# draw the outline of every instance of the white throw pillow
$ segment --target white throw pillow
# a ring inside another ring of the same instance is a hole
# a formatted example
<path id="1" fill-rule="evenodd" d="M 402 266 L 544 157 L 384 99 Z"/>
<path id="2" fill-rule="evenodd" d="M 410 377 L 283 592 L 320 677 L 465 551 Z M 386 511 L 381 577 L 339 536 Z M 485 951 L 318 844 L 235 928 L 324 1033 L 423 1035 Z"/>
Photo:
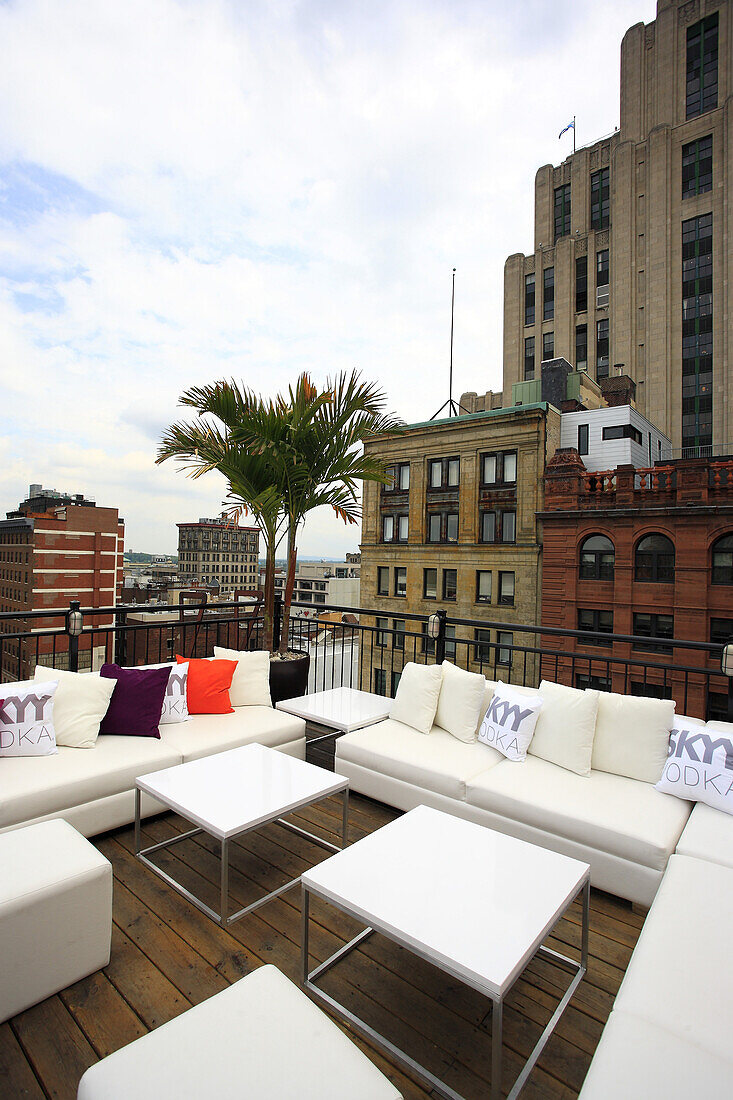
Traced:
<path id="1" fill-rule="evenodd" d="M 39 665 L 35 668 L 34 681 L 58 680 L 58 686 L 54 699 L 54 721 L 57 745 L 66 747 L 93 748 L 97 739 L 101 722 L 107 710 L 117 681 L 86 673 L 78 673 L 50 668 Z"/>
<path id="2" fill-rule="evenodd" d="M 58 753 L 53 717 L 54 696 L 58 685 L 58 680 L 39 681 L 35 680 L 0 684 L 0 757 L 42 756 Z"/>
<path id="3" fill-rule="evenodd" d="M 733 726 L 726 723 L 710 722 L 703 726 L 698 720 L 677 716 L 669 738 L 668 756 L 661 779 L 655 786 L 656 790 L 689 800 L 702 802 L 713 808 L 733 815 Z"/>
<path id="4" fill-rule="evenodd" d="M 670 733 L 675 723 L 675 703 L 671 700 L 653 699 L 600 691 L 598 698 L 598 709 L 592 757 L 592 769 L 655 784 L 661 776 L 666 761 Z"/>
<path id="5" fill-rule="evenodd" d="M 187 692 L 188 662 L 172 665 L 168 662 L 165 663 L 133 666 L 140 670 L 162 668 L 169 668 L 170 672 L 161 712 L 160 724 L 173 724 L 190 720 L 187 704 Z"/>
<path id="6" fill-rule="evenodd" d="M 483 674 L 471 673 L 458 668 L 452 662 L 444 661 L 442 665 L 442 680 L 438 704 L 433 723 L 465 743 L 473 743 L 477 736 L 477 724 L 481 718 L 486 682 Z"/>
<path id="7" fill-rule="evenodd" d="M 269 679 L 270 665 L 270 655 L 268 651 L 240 651 L 214 646 L 214 658 L 237 661 L 237 667 L 234 673 L 229 693 L 232 707 L 260 705 L 272 708 Z"/>
<path id="8" fill-rule="evenodd" d="M 391 708 L 390 717 L 425 734 L 429 734 L 433 725 L 442 684 L 442 671 L 440 665 L 423 665 L 411 662 L 403 667 L 396 695 Z"/>
<path id="9" fill-rule="evenodd" d="M 595 690 L 579 690 L 543 680 L 540 684 L 539 692 L 544 702 L 528 752 L 582 776 L 590 775 L 599 693 Z"/>
<path id="10" fill-rule="evenodd" d="M 510 760 L 517 762 L 525 760 L 528 747 L 532 739 L 543 702 L 542 696 L 538 694 L 532 695 L 521 693 L 511 686 L 498 682 L 495 688 L 478 735 L 478 740 L 496 749 Z"/>

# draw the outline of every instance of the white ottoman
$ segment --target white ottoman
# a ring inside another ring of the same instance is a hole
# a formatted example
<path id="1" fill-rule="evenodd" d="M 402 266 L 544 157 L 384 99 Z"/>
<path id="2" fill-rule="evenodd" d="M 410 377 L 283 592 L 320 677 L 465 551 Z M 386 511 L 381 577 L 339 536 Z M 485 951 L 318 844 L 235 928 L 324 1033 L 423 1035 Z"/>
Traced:
<path id="1" fill-rule="evenodd" d="M 80 1081 L 77 1100 L 159 1100 L 174 1097 L 178 1100 L 200 1100 L 204 1097 L 226 1100 L 402 1100 L 396 1088 L 311 1000 L 272 965 L 266 965 L 199 1005 L 90 1067 Z"/>
<path id="2" fill-rule="evenodd" d="M 110 955 L 112 906 L 112 869 L 110 863 L 65 820 L 53 820 L 0 834 L 0 958 L 2 962 L 2 980 L 0 984 L 0 1023 L 108 964 Z"/>

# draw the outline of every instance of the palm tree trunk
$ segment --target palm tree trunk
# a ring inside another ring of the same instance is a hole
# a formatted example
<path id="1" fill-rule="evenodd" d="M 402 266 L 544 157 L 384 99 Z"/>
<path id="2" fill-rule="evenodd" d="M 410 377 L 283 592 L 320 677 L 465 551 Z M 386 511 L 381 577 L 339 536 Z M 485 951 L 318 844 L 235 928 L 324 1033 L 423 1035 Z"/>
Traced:
<path id="1" fill-rule="evenodd" d="M 275 561 L 275 543 L 273 538 L 267 538 L 264 595 L 263 622 L 263 646 L 269 652 L 273 652 L 274 607 L 274 583 Z"/>
<path id="2" fill-rule="evenodd" d="M 286 654 L 289 645 L 290 612 L 296 571 L 297 553 L 295 527 L 291 523 L 288 533 L 288 565 L 284 598 L 280 643 L 279 650 L 280 654 Z"/>

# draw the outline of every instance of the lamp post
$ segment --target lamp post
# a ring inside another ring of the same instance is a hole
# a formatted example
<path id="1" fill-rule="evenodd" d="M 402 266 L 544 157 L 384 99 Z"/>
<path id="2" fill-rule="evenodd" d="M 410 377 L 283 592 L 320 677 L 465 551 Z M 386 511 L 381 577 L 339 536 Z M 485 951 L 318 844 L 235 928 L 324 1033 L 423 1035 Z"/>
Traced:
<path id="1" fill-rule="evenodd" d="M 83 626 L 84 622 L 83 615 L 80 609 L 80 602 L 76 599 L 69 602 L 69 610 L 66 615 L 66 630 L 69 637 L 69 669 L 74 672 L 78 672 L 78 640 L 83 631 Z"/>

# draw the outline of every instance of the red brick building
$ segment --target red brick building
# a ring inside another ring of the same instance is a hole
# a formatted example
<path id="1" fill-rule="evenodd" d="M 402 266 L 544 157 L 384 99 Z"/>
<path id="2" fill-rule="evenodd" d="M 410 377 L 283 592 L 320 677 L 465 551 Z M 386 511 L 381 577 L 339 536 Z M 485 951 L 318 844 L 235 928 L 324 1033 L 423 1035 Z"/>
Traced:
<path id="1" fill-rule="evenodd" d="M 32 631 L 35 637 L 27 639 L 0 638 L 0 676 L 4 682 L 32 676 L 35 664 L 53 658 L 56 667 L 63 667 L 67 657 L 66 638 L 45 637 L 43 632 L 62 626 L 71 600 L 78 600 L 83 607 L 108 607 L 117 603 L 122 587 L 124 540 L 124 523 L 115 508 L 103 508 L 86 501 L 81 504 L 68 503 L 41 514 L 21 514 L 0 522 L 0 611 L 18 614 L 59 608 L 60 615 L 35 619 L 30 616 L 0 624 L 0 635 Z M 92 649 L 105 647 L 106 634 L 95 638 L 84 634 L 79 640 L 79 668 L 89 668 L 94 663 Z M 104 628 L 113 626 L 111 615 L 88 617 L 84 625 Z"/>
<path id="2" fill-rule="evenodd" d="M 576 450 L 559 450 L 546 468 L 544 510 L 540 515 L 543 527 L 542 626 L 594 632 L 590 640 L 545 636 L 542 648 L 559 651 L 560 656 L 543 656 L 543 672 L 566 683 L 676 699 L 678 712 L 703 717 L 727 717 L 727 681 L 718 674 L 707 683 L 707 677 L 674 669 L 675 664 L 716 670 L 719 662 L 704 651 L 672 646 L 666 639 L 706 642 L 733 641 L 733 459 L 678 460 L 646 471 L 623 465 L 610 472 L 588 474 Z M 643 636 L 639 643 L 610 641 L 607 634 Z M 567 657 L 563 654 L 591 654 L 593 660 Z"/>

